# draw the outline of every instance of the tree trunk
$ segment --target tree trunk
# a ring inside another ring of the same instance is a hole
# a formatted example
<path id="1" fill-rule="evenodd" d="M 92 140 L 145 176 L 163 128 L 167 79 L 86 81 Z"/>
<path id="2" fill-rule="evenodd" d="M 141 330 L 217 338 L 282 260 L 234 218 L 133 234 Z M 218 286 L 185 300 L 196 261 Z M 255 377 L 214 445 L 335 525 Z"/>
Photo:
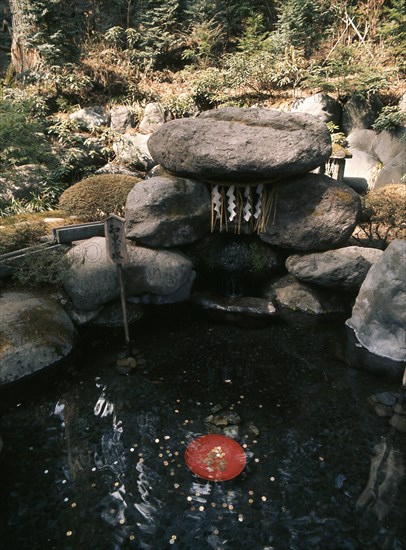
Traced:
<path id="1" fill-rule="evenodd" d="M 9 0 L 12 17 L 12 35 L 11 58 L 16 74 L 20 74 L 26 71 L 31 71 L 36 69 L 40 63 L 40 55 L 38 51 L 29 47 L 28 39 L 36 30 L 30 18 L 30 12 L 31 0 Z"/>

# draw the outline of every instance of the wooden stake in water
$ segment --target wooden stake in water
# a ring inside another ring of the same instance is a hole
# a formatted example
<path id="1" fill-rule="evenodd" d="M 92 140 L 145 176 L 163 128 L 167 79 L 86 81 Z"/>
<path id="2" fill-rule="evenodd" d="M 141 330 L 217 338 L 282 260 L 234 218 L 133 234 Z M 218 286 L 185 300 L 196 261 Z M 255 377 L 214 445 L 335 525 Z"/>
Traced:
<path id="1" fill-rule="evenodd" d="M 105 234 L 107 253 L 111 261 L 117 265 L 121 302 L 125 339 L 127 351 L 127 356 L 131 357 L 131 346 L 128 323 L 125 288 L 123 270 L 123 264 L 127 262 L 128 258 L 125 241 L 124 223 L 124 219 L 114 214 L 110 214 L 105 221 Z"/>

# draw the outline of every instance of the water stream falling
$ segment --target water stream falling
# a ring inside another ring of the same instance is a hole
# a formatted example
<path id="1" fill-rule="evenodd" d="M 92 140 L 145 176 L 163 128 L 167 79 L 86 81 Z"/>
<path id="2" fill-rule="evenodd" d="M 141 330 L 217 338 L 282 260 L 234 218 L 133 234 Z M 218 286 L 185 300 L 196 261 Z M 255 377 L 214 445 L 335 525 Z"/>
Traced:
<path id="1" fill-rule="evenodd" d="M 398 391 L 398 386 L 364 372 L 348 368 L 338 357 L 344 329 L 333 325 L 292 327 L 280 322 L 253 330 L 211 322 L 184 307 L 156 309 L 132 329 L 132 335 L 143 361 L 128 375 L 120 375 L 115 368 L 115 358 L 122 345 L 122 333 L 88 333 L 82 359 L 73 367 L 2 392 L 0 430 L 6 447 L 0 458 L 0 549 L 62 549 L 223 550 L 406 549 L 405 502 L 400 470 L 406 456 L 404 434 L 390 432 L 386 418 L 379 418 L 366 398 L 379 391 Z M 185 466 L 184 453 L 188 442 L 207 431 L 205 419 L 217 404 L 240 415 L 242 420 L 238 440 L 246 451 L 247 465 L 241 476 L 226 482 L 208 482 L 198 478 Z M 391 446 L 398 465 L 377 473 L 376 485 L 388 508 L 380 520 L 370 504 L 357 508 L 357 501 L 367 485 L 376 446 L 384 441 Z"/>

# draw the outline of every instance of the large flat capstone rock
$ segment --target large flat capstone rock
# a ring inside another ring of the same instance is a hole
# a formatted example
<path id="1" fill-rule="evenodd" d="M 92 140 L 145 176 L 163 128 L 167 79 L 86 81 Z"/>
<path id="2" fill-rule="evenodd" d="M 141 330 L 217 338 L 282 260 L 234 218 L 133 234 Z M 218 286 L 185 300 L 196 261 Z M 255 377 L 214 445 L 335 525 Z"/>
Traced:
<path id="1" fill-rule="evenodd" d="M 349 187 L 327 176 L 319 174 L 308 174 L 301 177 L 293 178 L 286 182 L 275 183 L 274 187 L 276 194 L 276 204 L 275 211 L 269 219 L 264 232 L 260 233 L 260 238 L 269 244 L 301 251 L 309 251 L 326 250 L 344 245 L 348 240 L 356 225 L 361 206 L 359 195 Z"/>
<path id="2" fill-rule="evenodd" d="M 307 172 L 323 164 L 331 155 L 331 137 L 324 122 L 307 113 L 289 113 L 257 108 L 237 108 L 231 107 L 204 112 L 200 117 L 174 120 L 166 123 L 151 136 L 148 142 L 148 147 L 154 160 L 172 173 L 182 176 L 211 181 L 230 182 L 246 182 L 269 181 Z"/>
<path id="3" fill-rule="evenodd" d="M 370 269 L 361 287 L 353 309 L 351 318 L 346 321 L 346 325 L 354 331 L 359 343 L 371 353 L 384 358 L 399 362 L 406 362 L 406 241 L 396 240 L 390 244 L 381 257 Z"/>
<path id="4" fill-rule="evenodd" d="M 52 298 L 42 294 L 23 291 L 5 291 L 0 298 L 0 385 L 15 382 L 54 364 L 68 355 L 73 349 L 77 335 L 71 319 L 61 306 Z"/>
<path id="5" fill-rule="evenodd" d="M 204 183 L 192 180 L 170 176 L 157 176 L 138 183 L 130 192 L 127 198 L 125 215 L 126 223 L 126 234 L 127 238 L 147 247 L 171 247 L 191 243 L 201 238 L 210 231 L 211 201 L 209 190 Z"/>

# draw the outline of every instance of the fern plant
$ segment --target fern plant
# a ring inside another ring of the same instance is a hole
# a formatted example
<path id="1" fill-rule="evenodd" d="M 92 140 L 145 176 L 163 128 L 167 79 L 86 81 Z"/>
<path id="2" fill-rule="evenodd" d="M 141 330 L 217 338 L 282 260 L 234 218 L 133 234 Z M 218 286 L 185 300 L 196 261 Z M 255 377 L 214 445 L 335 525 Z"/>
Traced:
<path id="1" fill-rule="evenodd" d="M 29 104 L 23 103 L 16 103 L 8 99 L 0 99 L 0 163 L 4 168 L 16 165 L 27 164 L 38 164 L 50 159 L 50 151 L 44 135 L 44 127 L 40 120 L 31 115 Z"/>
<path id="2" fill-rule="evenodd" d="M 406 123 L 406 113 L 402 111 L 396 106 L 386 106 L 382 108 L 380 113 L 375 121 L 372 126 L 375 130 L 380 131 L 396 132 L 402 128 Z"/>

